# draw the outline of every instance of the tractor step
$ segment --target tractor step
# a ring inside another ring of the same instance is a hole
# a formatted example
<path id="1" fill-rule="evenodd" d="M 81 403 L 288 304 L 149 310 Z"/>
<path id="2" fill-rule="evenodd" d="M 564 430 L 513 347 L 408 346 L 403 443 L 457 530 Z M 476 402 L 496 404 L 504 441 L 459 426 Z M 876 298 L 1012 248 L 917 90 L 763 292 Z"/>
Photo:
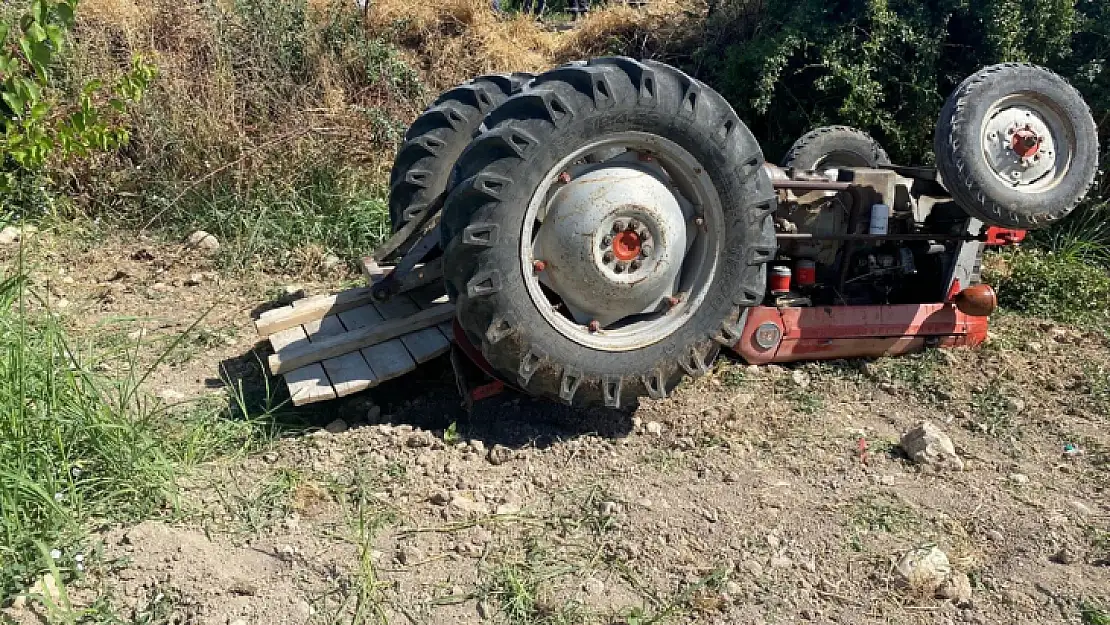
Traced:
<path id="1" fill-rule="evenodd" d="M 442 281 L 432 277 L 438 269 L 418 267 L 410 275 L 416 279 L 404 281 L 398 294 L 383 303 L 373 302 L 370 287 L 390 273 L 392 267 L 380 267 L 373 260 L 365 259 L 362 266 L 370 286 L 352 289 L 332 295 L 307 298 L 295 301 L 290 305 L 265 312 L 254 322 L 259 335 L 269 340 L 274 352 L 268 362 L 271 373 L 285 378 L 293 404 L 300 405 L 342 397 L 367 389 L 415 370 L 417 366 L 447 352 L 451 345 L 453 307 L 447 300 Z"/>

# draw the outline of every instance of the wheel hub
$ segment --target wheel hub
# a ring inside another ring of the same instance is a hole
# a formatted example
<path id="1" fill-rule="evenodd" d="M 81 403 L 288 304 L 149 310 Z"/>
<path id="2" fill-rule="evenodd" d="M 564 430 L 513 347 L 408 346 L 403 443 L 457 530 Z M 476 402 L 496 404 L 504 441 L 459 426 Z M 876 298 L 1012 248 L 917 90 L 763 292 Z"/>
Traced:
<path id="1" fill-rule="evenodd" d="M 540 276 L 540 282 L 560 296 L 574 319 L 596 332 L 628 316 L 658 311 L 674 293 L 687 245 L 687 228 L 683 209 L 678 196 L 661 175 L 649 165 L 624 161 L 619 161 L 586 167 L 575 175 L 561 178 L 565 183 L 550 196 L 534 246 L 534 257 L 544 261 L 545 269 Z"/>
<path id="2" fill-rule="evenodd" d="M 1034 102 L 1015 99 L 1010 107 L 1000 108 L 986 119 L 984 149 L 989 165 L 996 176 L 1012 186 L 1023 187 L 1039 184 L 1053 172 L 1060 157 L 1057 153 L 1057 141 L 1053 131 L 1054 114 Z"/>

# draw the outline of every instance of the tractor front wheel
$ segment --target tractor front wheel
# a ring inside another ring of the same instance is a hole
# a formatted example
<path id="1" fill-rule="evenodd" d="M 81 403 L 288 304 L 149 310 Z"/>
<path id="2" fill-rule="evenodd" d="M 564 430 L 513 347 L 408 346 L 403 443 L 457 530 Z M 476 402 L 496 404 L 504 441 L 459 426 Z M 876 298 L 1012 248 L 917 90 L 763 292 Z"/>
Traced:
<path id="1" fill-rule="evenodd" d="M 504 378 L 533 394 L 577 404 L 629 405 L 640 396 L 664 397 L 686 374 L 699 375 L 710 367 L 720 345 L 736 343 L 742 310 L 763 301 L 767 263 L 774 257 L 775 241 L 772 219 L 776 200 L 758 143 L 723 98 L 703 84 L 668 65 L 617 57 L 565 65 L 538 76 L 529 87 L 494 110 L 484 121 L 485 130 L 458 159 L 458 184 L 446 200 L 442 223 L 448 291 L 456 302 L 457 319 L 467 338 Z"/>

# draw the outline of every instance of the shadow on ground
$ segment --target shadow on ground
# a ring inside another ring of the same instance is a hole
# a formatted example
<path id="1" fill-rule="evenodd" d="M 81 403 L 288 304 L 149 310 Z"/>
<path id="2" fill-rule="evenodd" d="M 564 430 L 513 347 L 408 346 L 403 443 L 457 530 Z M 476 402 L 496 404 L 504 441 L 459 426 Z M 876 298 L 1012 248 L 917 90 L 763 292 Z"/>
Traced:
<path id="1" fill-rule="evenodd" d="M 439 436 L 454 423 L 458 435 L 464 439 L 480 440 L 488 446 L 498 444 L 513 448 L 529 447 L 544 448 L 557 442 L 587 434 L 618 439 L 632 432 L 632 409 L 617 411 L 600 408 L 571 407 L 527 396 L 508 389 L 499 395 L 477 402 L 468 412 L 458 391 L 449 358 L 442 356 L 422 365 L 414 372 L 349 397 L 297 407 L 292 406 L 285 382 L 279 377 L 269 376 L 265 364 L 270 349 L 267 343 L 259 342 L 249 351 L 221 362 L 208 386 L 226 386 L 232 398 L 231 418 L 268 418 L 281 436 L 296 436 L 324 426 L 340 418 L 351 427 L 379 424 L 406 425 L 435 432 Z"/>

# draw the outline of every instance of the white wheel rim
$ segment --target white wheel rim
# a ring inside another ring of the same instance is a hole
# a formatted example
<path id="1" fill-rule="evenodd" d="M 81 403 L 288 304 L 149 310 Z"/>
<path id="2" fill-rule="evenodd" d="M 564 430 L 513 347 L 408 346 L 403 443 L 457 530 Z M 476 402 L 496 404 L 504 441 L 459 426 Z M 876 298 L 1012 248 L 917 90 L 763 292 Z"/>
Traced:
<path id="1" fill-rule="evenodd" d="M 1076 135 L 1073 127 L 1053 103 L 1034 93 L 1020 93 L 1005 97 L 994 104 L 984 118 L 981 136 L 982 152 L 991 171 L 995 177 L 1010 187 L 1027 194 L 1041 193 L 1057 185 L 1065 177 L 1076 152 Z"/>
<path id="2" fill-rule="evenodd" d="M 606 135 L 582 145 L 550 169 L 532 197 L 522 226 L 520 255 L 528 294 L 545 320 L 562 335 L 582 345 L 610 352 L 630 351 L 656 343 L 676 332 L 699 309 L 716 274 L 717 259 L 724 244 L 724 215 L 720 198 L 705 168 L 686 150 L 670 140 L 647 133 L 629 131 Z M 649 236 L 635 260 L 625 260 L 623 271 L 616 271 L 622 261 L 611 256 L 616 246 L 604 237 L 619 232 L 645 233 Z"/>

